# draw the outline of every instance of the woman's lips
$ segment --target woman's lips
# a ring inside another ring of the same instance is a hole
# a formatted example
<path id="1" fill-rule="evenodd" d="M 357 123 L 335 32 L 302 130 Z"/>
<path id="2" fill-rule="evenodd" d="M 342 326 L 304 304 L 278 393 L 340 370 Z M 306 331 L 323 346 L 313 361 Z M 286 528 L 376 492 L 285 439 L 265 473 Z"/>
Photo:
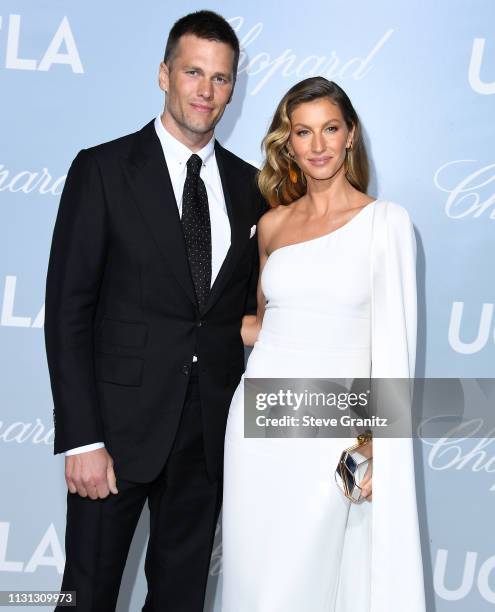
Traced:
<path id="1" fill-rule="evenodd" d="M 332 159 L 332 157 L 328 156 L 324 156 L 326 157 L 312 158 L 308 158 L 308 161 L 312 164 L 318 166 L 322 166 Z"/>

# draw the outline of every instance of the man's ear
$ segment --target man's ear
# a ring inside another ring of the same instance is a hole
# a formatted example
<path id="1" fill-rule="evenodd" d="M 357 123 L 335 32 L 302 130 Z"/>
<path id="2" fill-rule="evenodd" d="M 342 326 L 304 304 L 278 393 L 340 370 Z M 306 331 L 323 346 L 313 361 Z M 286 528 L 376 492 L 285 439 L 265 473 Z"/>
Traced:
<path id="1" fill-rule="evenodd" d="M 158 79 L 160 89 L 166 93 L 169 89 L 169 66 L 164 62 L 160 63 Z"/>
<path id="2" fill-rule="evenodd" d="M 233 81 L 233 83 L 229 98 L 228 99 L 226 104 L 230 104 L 231 100 L 232 100 L 235 87 L 235 81 Z"/>

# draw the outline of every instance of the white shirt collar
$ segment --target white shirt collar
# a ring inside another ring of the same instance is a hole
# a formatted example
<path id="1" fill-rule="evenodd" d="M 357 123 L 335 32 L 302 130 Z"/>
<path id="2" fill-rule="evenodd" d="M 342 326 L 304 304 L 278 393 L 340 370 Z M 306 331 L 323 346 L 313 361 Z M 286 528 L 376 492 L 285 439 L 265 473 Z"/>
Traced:
<path id="1" fill-rule="evenodd" d="M 167 163 L 174 162 L 181 166 L 185 166 L 188 160 L 193 153 L 189 148 L 178 140 L 164 128 L 161 118 L 159 114 L 155 120 L 155 129 L 159 138 Z M 204 166 L 214 156 L 215 138 L 213 135 L 209 142 L 201 149 L 195 153 L 202 159 Z"/>

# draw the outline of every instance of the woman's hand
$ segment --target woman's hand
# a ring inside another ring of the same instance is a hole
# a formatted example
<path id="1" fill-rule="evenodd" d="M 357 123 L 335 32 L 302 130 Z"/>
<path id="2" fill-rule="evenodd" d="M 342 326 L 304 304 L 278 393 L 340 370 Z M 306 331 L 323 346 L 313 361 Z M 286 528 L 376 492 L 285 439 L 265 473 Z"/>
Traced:
<path id="1" fill-rule="evenodd" d="M 373 440 L 371 439 L 365 443 L 360 446 L 358 450 L 360 454 L 364 456 L 365 458 L 369 458 L 372 457 L 373 449 Z"/>
<path id="2" fill-rule="evenodd" d="M 373 501 L 372 500 L 372 458 L 368 463 L 366 471 L 362 481 L 360 485 L 361 487 L 361 497 L 365 499 L 369 502 Z"/>
<path id="3" fill-rule="evenodd" d="M 261 326 L 256 315 L 245 315 L 242 320 L 241 335 L 243 342 L 244 346 L 248 347 L 253 346 L 257 339 Z"/>
<path id="4" fill-rule="evenodd" d="M 361 488 L 361 497 L 371 502 L 372 500 L 372 466 L 373 444 L 373 440 L 371 439 L 365 443 L 358 449 L 359 453 L 369 460 L 368 462 L 366 471 L 362 481 L 360 484 Z"/>

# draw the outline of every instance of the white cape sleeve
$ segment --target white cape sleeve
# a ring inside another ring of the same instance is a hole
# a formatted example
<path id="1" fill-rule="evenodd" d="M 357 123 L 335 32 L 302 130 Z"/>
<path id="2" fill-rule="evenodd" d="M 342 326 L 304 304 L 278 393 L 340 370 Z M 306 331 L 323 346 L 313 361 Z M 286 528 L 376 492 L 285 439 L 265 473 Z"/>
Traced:
<path id="1" fill-rule="evenodd" d="M 371 573 L 370 612 L 425 612 L 423 570 L 417 508 L 412 437 L 388 438 L 375 437 L 373 441 L 373 487 L 371 533 Z M 371 378 L 413 378 L 415 369 L 417 312 L 416 275 L 416 245 L 413 227 L 405 208 L 391 202 L 380 201 L 375 204 L 371 254 L 372 293 L 371 300 Z M 410 424 L 410 412 L 400 417 Z"/>

